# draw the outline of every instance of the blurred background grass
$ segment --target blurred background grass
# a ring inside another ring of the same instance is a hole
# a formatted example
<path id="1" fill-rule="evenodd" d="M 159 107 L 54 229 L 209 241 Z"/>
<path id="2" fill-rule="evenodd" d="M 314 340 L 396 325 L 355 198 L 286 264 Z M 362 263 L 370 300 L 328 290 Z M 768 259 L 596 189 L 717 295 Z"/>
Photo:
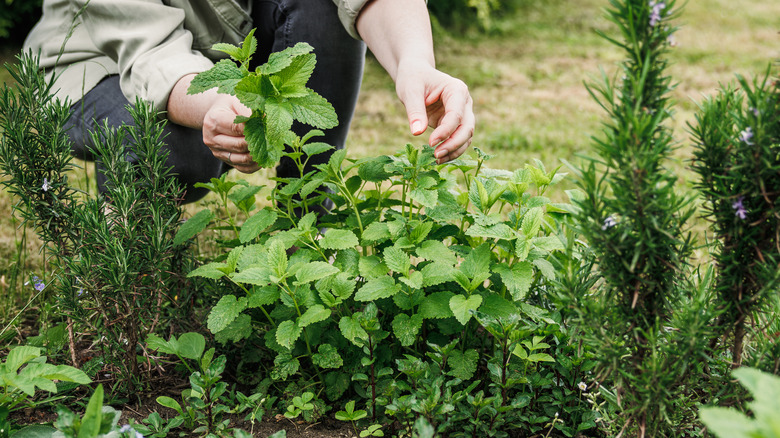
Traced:
<path id="1" fill-rule="evenodd" d="M 475 24 L 475 16 L 447 5 L 454 0 L 430 0 L 429 5 L 438 17 L 434 23 L 437 63 L 440 69 L 465 81 L 470 86 L 478 125 L 472 144 L 497 157 L 487 164 L 494 168 L 514 169 L 539 158 L 549 169 L 562 166 L 562 159 L 575 164 L 581 162 L 578 155 L 591 153 L 591 136 L 598 135 L 605 114 L 587 93 L 584 83 L 599 79 L 602 71 L 612 79 L 620 58 L 616 49 L 595 34 L 599 30 L 614 35 L 614 31 L 602 14 L 607 0 L 507 0 L 509 7 L 493 16 L 487 28 Z M 678 104 L 673 122 L 679 147 L 669 165 L 680 175 L 680 190 L 690 190 L 692 183 L 687 161 L 691 155 L 686 124 L 692 121 L 697 102 L 717 89 L 719 84 L 731 82 L 736 74 L 750 76 L 763 73 L 780 56 L 780 3 L 760 0 L 708 0 L 688 2 L 678 22 L 680 29 L 676 36 L 676 45 L 670 52 L 670 73 L 677 85 L 673 98 Z M 347 146 L 353 158 L 395 153 L 408 142 L 420 144 L 428 138 L 410 136 L 404 110 L 397 100 L 392 82 L 375 60 L 368 56 L 362 91 Z M 25 245 L 30 256 L 23 264 L 28 272 L 41 272 L 43 259 L 34 238 L 24 240 L 18 222 L 12 219 L 13 200 L 5 193 L 0 193 L 0 300 L 8 303 L 9 277 L 18 245 Z M 0 49 L 0 61 L 9 62 L 18 51 L 24 33 L 17 31 L 10 34 Z M 271 173 L 263 171 L 248 177 L 254 183 L 264 183 Z M 0 71 L 0 81 L 9 81 L 8 72 Z M 569 181 L 552 196 L 561 196 L 561 189 L 573 186 Z M 24 292 L 10 301 L 26 300 Z M 696 226 L 702 231 L 706 224 Z M 245 177 L 234 173 L 233 178 Z"/>

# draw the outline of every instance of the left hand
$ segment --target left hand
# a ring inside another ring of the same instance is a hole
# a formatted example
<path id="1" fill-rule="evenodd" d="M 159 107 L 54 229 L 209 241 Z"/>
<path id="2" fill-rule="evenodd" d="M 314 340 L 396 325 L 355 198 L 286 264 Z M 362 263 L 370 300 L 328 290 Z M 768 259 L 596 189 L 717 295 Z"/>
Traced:
<path id="1" fill-rule="evenodd" d="M 473 109 L 473 100 L 465 83 L 442 72 L 425 62 L 417 60 L 405 63 L 399 63 L 395 82 L 397 95 L 406 108 L 411 131 L 413 135 L 420 135 L 430 126 L 434 129 L 429 138 L 428 143 L 435 148 L 435 155 L 439 164 L 455 159 L 465 152 L 471 143 L 476 121 Z"/>

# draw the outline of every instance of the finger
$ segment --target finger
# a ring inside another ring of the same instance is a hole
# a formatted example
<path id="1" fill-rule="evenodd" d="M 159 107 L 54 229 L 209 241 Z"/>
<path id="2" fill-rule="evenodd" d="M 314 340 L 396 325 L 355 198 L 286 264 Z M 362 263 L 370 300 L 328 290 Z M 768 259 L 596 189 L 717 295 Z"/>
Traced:
<path id="1" fill-rule="evenodd" d="M 454 159 L 461 155 L 471 143 L 475 127 L 475 117 L 473 112 L 468 109 L 462 123 L 451 136 L 442 142 L 436 147 L 435 156 L 439 159 L 444 159 L 447 161 Z"/>
<path id="2" fill-rule="evenodd" d="M 456 130 L 460 128 L 468 116 L 468 114 L 472 112 L 472 108 L 470 96 L 466 93 L 465 95 L 458 94 L 449 96 L 446 100 L 443 97 L 442 102 L 444 109 L 444 114 L 435 130 L 430 134 L 429 143 L 433 147 L 452 136 Z"/>
<path id="3" fill-rule="evenodd" d="M 259 165 L 254 161 L 249 153 L 240 153 L 224 151 L 215 156 L 243 173 L 251 173 L 259 169 Z"/>
<path id="4" fill-rule="evenodd" d="M 223 151 L 243 154 L 248 153 L 248 144 L 245 137 L 237 137 L 222 134 L 212 137 L 208 142 L 205 137 L 203 142 L 213 150 L 218 151 Z"/>
<path id="5" fill-rule="evenodd" d="M 457 149 L 451 152 L 448 151 L 448 154 L 437 158 L 437 164 L 443 164 L 447 162 L 451 161 L 457 158 L 463 154 L 470 146 L 473 140 L 469 140 Z"/>
<path id="6" fill-rule="evenodd" d="M 408 88 L 404 91 L 399 93 L 399 98 L 405 107 L 411 132 L 415 136 L 423 133 L 427 129 L 428 123 L 428 118 L 425 99 L 425 89 L 421 86 L 416 86 Z"/>

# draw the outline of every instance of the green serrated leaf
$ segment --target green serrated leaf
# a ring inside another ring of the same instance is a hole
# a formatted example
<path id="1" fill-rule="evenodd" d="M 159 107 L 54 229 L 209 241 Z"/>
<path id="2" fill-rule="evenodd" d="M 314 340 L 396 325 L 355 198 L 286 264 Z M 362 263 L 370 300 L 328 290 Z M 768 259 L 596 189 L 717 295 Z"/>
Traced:
<path id="1" fill-rule="evenodd" d="M 473 295 L 467 298 L 462 295 L 454 295 L 449 302 L 449 306 L 454 316 L 461 324 L 465 325 L 472 317 L 471 311 L 476 311 L 482 303 L 482 296 L 478 295 Z"/>
<path id="2" fill-rule="evenodd" d="M 459 270 L 464 273 L 469 279 L 472 279 L 483 276 L 490 273 L 491 252 L 488 244 L 483 244 L 478 247 L 471 250 L 462 263 Z"/>
<path id="3" fill-rule="evenodd" d="M 335 347 L 330 344 L 321 344 L 318 348 L 318 353 L 312 354 L 312 362 L 317 366 L 321 368 L 333 368 L 337 369 L 343 367 L 343 360 Z"/>
<path id="4" fill-rule="evenodd" d="M 214 334 L 214 339 L 221 344 L 225 344 L 229 342 L 238 342 L 249 337 L 252 333 L 251 315 L 241 314 L 224 329 Z"/>
<path id="5" fill-rule="evenodd" d="M 247 308 L 255 308 L 276 303 L 279 299 L 281 294 L 279 287 L 275 285 L 269 285 L 267 286 L 250 288 L 247 298 Z"/>
<path id="6" fill-rule="evenodd" d="M 238 299 L 232 295 L 224 295 L 210 312 L 207 321 L 207 328 L 213 333 L 219 332 L 225 328 L 234 320 L 238 317 L 239 313 L 243 311 L 247 305 L 247 300 L 244 296 Z"/>
<path id="7" fill-rule="evenodd" d="M 419 314 L 425 319 L 439 319 L 452 317 L 453 313 L 449 306 L 449 303 L 454 294 L 448 291 L 440 291 L 427 296 L 420 305 Z"/>
<path id="8" fill-rule="evenodd" d="M 306 85 L 314 70 L 316 65 L 316 57 L 312 52 L 295 57 L 288 66 L 276 74 L 280 84 L 279 89 L 281 95 L 285 97 L 300 97 L 307 94 Z"/>
<path id="9" fill-rule="evenodd" d="M 357 291 L 354 298 L 357 301 L 371 301 L 391 297 L 400 291 L 400 287 L 392 277 L 384 276 L 370 280 Z"/>
<path id="10" fill-rule="evenodd" d="M 239 101 L 253 111 L 253 117 L 249 120 L 254 119 L 262 121 L 259 116 L 264 110 L 267 99 L 275 95 L 275 91 L 273 85 L 267 77 L 250 75 L 243 78 L 235 85 L 234 92 Z"/>
<path id="11" fill-rule="evenodd" d="M 362 346 L 362 342 L 356 342 L 359 341 L 363 341 L 368 339 L 368 334 L 362 327 L 358 319 L 357 320 L 358 315 L 354 315 L 351 317 L 345 316 L 340 319 L 339 324 L 339 328 L 343 336 L 352 343 L 358 346 Z"/>
<path id="12" fill-rule="evenodd" d="M 269 145 L 266 139 L 265 128 L 262 118 L 254 117 L 245 123 L 244 133 L 250 154 L 255 162 L 262 168 L 274 167 L 281 156 L 281 150 L 275 146 Z"/>
<path id="13" fill-rule="evenodd" d="M 520 262 L 514 264 L 510 267 L 505 264 L 496 266 L 495 271 L 499 273 L 502 281 L 511 294 L 513 299 L 517 301 L 523 300 L 527 294 L 533 282 L 534 278 L 533 268 L 530 262 Z"/>
<path id="14" fill-rule="evenodd" d="M 397 314 L 392 323 L 393 332 L 395 336 L 399 341 L 402 346 L 409 346 L 413 344 L 423 324 L 423 318 L 420 314 L 415 314 L 410 317 L 409 315 L 401 313 Z"/>
<path id="15" fill-rule="evenodd" d="M 521 230 L 526 236 L 533 237 L 537 235 L 540 229 L 544 212 L 544 207 L 535 207 L 529 209 L 524 216 L 522 221 Z"/>
<path id="16" fill-rule="evenodd" d="M 546 252 L 559 251 L 565 251 L 565 246 L 561 241 L 558 236 L 546 236 L 544 237 L 540 237 L 534 238 L 531 242 L 535 248 Z"/>
<path id="17" fill-rule="evenodd" d="M 537 259 L 533 261 L 534 266 L 536 266 L 545 278 L 550 281 L 554 281 L 556 277 L 556 272 L 554 267 L 548 260 L 544 259 Z"/>
<path id="18" fill-rule="evenodd" d="M 486 296 L 480 308 L 480 312 L 495 318 L 507 318 L 519 312 L 517 307 L 510 301 L 498 295 L 491 294 Z"/>
<path id="19" fill-rule="evenodd" d="M 284 321 L 278 325 L 276 332 L 276 339 L 279 344 L 285 348 L 292 349 L 294 344 L 300 336 L 302 332 L 302 328 L 296 322 L 287 320 L 289 321 Z"/>
<path id="20" fill-rule="evenodd" d="M 392 162 L 391 158 L 385 155 L 368 159 L 362 162 L 358 168 L 358 176 L 364 181 L 376 183 L 384 181 L 390 178 L 393 175 L 385 169 L 386 165 Z"/>
<path id="21" fill-rule="evenodd" d="M 331 283 L 331 289 L 335 296 L 339 297 L 343 300 L 349 299 L 354 291 L 356 286 L 357 281 L 345 273 L 340 273 L 334 277 Z"/>
<path id="22" fill-rule="evenodd" d="M 244 284 L 249 284 L 257 286 L 265 286 L 272 282 L 270 278 L 274 273 L 267 264 L 263 263 L 260 266 L 254 265 L 246 269 L 231 276 L 231 280 L 237 283 Z"/>
<path id="23" fill-rule="evenodd" d="M 325 249 L 342 250 L 350 248 L 353 248 L 359 244 L 357 236 L 350 230 L 329 229 L 325 233 L 319 243 L 320 246 Z"/>
<path id="24" fill-rule="evenodd" d="M 306 264 L 299 268 L 296 274 L 297 280 L 294 284 L 299 285 L 316 281 L 323 278 L 336 274 L 340 272 L 338 268 L 326 262 L 318 261 L 314 261 Z"/>
<path id="25" fill-rule="evenodd" d="M 294 118 L 300 122 L 322 129 L 329 129 L 338 125 L 338 119 L 335 111 L 332 105 L 324 98 L 311 90 L 309 95 L 301 97 L 294 97 L 287 99 L 292 105 L 292 114 Z"/>
<path id="26" fill-rule="evenodd" d="M 212 211 L 208 209 L 203 209 L 197 213 L 184 223 L 180 227 L 173 240 L 174 245 L 180 245 L 192 238 L 199 233 L 203 231 L 214 218 L 214 215 Z"/>
<path id="27" fill-rule="evenodd" d="M 278 354 L 274 360 L 274 368 L 272 369 L 271 376 L 273 380 L 285 380 L 299 371 L 300 365 L 299 360 L 286 352 L 282 353 Z"/>
<path id="28" fill-rule="evenodd" d="M 479 237 L 493 239 L 513 240 L 516 237 L 514 232 L 510 227 L 503 223 L 498 223 L 498 224 L 487 226 L 476 224 L 471 225 L 466 231 L 466 235 L 474 237 Z"/>
<path id="29" fill-rule="evenodd" d="M 365 228 L 361 237 L 365 241 L 372 242 L 376 242 L 380 243 L 391 238 L 391 235 L 388 228 L 387 224 L 383 222 L 373 222 Z"/>
<path id="30" fill-rule="evenodd" d="M 466 350 L 464 353 L 456 349 L 451 352 L 447 362 L 450 366 L 450 370 L 447 374 L 462 380 L 467 381 L 471 379 L 476 371 L 479 354 L 476 350 L 472 349 Z"/>
<path id="31" fill-rule="evenodd" d="M 544 353 L 533 353 L 533 354 L 528 355 L 527 360 L 531 362 L 555 362 L 555 359 L 548 354 Z"/>
<path id="32" fill-rule="evenodd" d="M 269 144 L 276 145 L 283 147 L 284 141 L 287 137 L 293 123 L 293 118 L 292 105 L 285 101 L 279 101 L 275 99 L 268 99 L 265 106 L 266 116 L 264 119 L 266 131 L 266 140 Z"/>
<path id="33" fill-rule="evenodd" d="M 371 256 L 361 257 L 358 264 L 359 271 L 360 275 L 368 279 L 376 278 L 385 276 L 389 273 L 389 269 L 378 256 L 373 255 Z"/>
<path id="34" fill-rule="evenodd" d="M 212 45 L 211 49 L 213 50 L 222 52 L 228 54 L 232 59 L 236 61 L 241 62 L 243 56 L 243 52 L 241 48 L 232 44 L 226 43 L 217 43 Z"/>
<path id="35" fill-rule="evenodd" d="M 405 284 L 412 289 L 422 289 L 424 281 L 424 276 L 422 272 L 418 271 L 414 271 L 403 277 L 399 277 L 399 281 L 403 282 Z"/>
<path id="36" fill-rule="evenodd" d="M 389 247 L 384 250 L 383 254 L 384 262 L 390 270 L 398 273 L 405 274 L 408 272 L 411 266 L 410 256 L 406 252 L 399 248 L 395 247 Z"/>
<path id="37" fill-rule="evenodd" d="M 452 266 L 457 262 L 457 259 L 454 252 L 447 247 L 443 242 L 436 240 L 425 240 L 416 250 L 416 254 L 420 257 L 435 262 Z"/>
<path id="38" fill-rule="evenodd" d="M 226 275 L 227 266 L 225 263 L 213 262 L 206 265 L 201 266 L 190 272 L 187 276 L 190 277 L 200 277 L 212 279 L 217 279 L 221 278 Z"/>
<path id="39" fill-rule="evenodd" d="M 304 328 L 312 324 L 323 321 L 329 318 L 332 312 L 328 309 L 325 309 L 322 305 L 318 304 L 308 308 L 304 314 L 299 318 L 297 323 L 299 327 Z"/>
<path id="40" fill-rule="evenodd" d="M 447 263 L 436 262 L 425 265 L 421 271 L 423 278 L 423 286 L 428 287 L 433 286 L 450 281 L 454 281 L 455 273 L 458 272 L 453 266 Z"/>
<path id="41" fill-rule="evenodd" d="M 292 64 L 293 61 L 296 57 L 310 53 L 313 49 L 312 45 L 302 42 L 298 42 L 295 46 L 287 48 L 278 52 L 271 53 L 268 60 L 264 65 L 260 66 L 259 71 L 264 75 L 268 75 L 275 74 Z"/>
<path id="42" fill-rule="evenodd" d="M 246 220 L 242 226 L 239 235 L 240 243 L 246 243 L 256 238 L 266 229 L 275 223 L 277 219 L 277 213 L 274 211 L 266 208 L 257 212 Z"/>
<path id="43" fill-rule="evenodd" d="M 428 208 L 432 208 L 436 206 L 438 202 L 438 191 L 429 189 L 415 189 L 408 192 L 411 199 L 419 204 Z"/>
<path id="44" fill-rule="evenodd" d="M 234 95 L 237 84 L 244 78 L 242 71 L 230 60 L 225 59 L 218 62 L 210 69 L 195 76 L 188 87 L 187 94 L 192 95 L 204 92 L 213 88 L 217 88 L 218 93 Z"/>

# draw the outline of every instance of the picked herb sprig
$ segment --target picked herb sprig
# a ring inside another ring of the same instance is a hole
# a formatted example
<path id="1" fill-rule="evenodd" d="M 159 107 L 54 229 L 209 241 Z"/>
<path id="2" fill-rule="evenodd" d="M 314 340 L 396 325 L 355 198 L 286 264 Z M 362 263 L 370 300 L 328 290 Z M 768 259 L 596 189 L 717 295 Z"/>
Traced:
<path id="1" fill-rule="evenodd" d="M 209 70 L 199 74 L 194 78 L 188 90 L 188 94 L 195 94 L 216 88 L 218 93 L 236 96 L 240 102 L 252 110 L 251 117 L 238 116 L 234 123 L 245 123 L 245 134 L 251 156 L 260 167 L 272 167 L 279 161 L 286 145 L 291 145 L 297 137 L 291 130 L 294 120 L 321 129 L 328 129 L 337 126 L 338 118 L 332 105 L 324 98 L 306 86 L 315 68 L 316 58 L 311 45 L 301 42 L 292 47 L 271 54 L 266 62 L 250 72 L 249 65 L 258 45 L 252 29 L 240 47 L 224 43 L 216 44 L 211 48 L 228 54 L 230 58 L 219 61 Z"/>

